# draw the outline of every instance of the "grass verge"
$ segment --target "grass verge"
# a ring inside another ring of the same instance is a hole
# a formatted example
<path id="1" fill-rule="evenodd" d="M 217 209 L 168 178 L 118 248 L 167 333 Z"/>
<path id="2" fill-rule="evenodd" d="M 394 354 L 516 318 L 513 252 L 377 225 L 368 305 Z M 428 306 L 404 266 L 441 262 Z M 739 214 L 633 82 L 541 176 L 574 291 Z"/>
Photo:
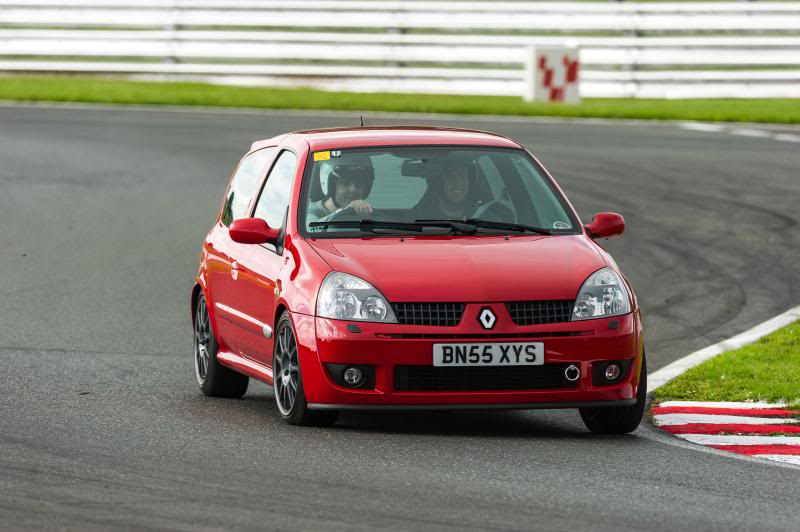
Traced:
<path id="1" fill-rule="evenodd" d="M 800 124 L 800 99 L 713 99 L 691 100 L 619 99 L 586 99 L 579 105 L 528 103 L 517 97 L 403 94 L 397 93 L 360 93 L 330 92 L 299 88 L 260 88 L 214 85 L 201 83 L 147 82 L 116 79 L 63 76 L 0 76 L 0 100 L 68 102 L 86 102 L 116 104 L 149 104 L 286 109 L 403 112 L 575 117 L 590 118 L 682 120 Z"/>
<path id="2" fill-rule="evenodd" d="M 794 409 L 800 409 L 800 321 L 797 321 L 747 346 L 721 354 L 693 368 L 655 391 L 654 397 L 656 401 L 677 400 L 720 401 L 749 401 L 760 400 L 772 402 L 787 401 Z"/>

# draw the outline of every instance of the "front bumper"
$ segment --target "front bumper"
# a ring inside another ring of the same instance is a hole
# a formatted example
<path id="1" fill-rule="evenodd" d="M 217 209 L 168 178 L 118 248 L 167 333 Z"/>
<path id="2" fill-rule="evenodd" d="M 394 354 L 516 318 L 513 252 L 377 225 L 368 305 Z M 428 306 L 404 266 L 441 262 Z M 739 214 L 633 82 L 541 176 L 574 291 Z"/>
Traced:
<path id="1" fill-rule="evenodd" d="M 522 327 L 513 323 L 502 305 L 492 306 L 499 319 L 491 332 L 481 328 L 477 320 L 477 311 L 485 305 L 468 305 L 460 324 L 454 327 L 429 327 L 333 320 L 298 314 L 292 315 L 297 334 L 304 391 L 311 409 L 476 409 L 553 408 L 621 406 L 635 403 L 643 351 L 642 328 L 638 311 L 621 317 Z M 570 387 L 524 390 L 442 391 L 398 391 L 394 385 L 395 366 L 432 366 L 433 343 L 506 342 L 523 342 L 527 341 L 544 342 L 546 364 L 570 363 L 580 367 L 581 378 Z M 336 384 L 325 368 L 328 363 L 374 366 L 374 386 L 369 389 L 354 389 Z M 628 370 L 620 381 L 611 385 L 594 385 L 592 366 L 609 360 L 629 361 Z M 361 332 L 354 332 L 347 326 L 355 324 Z"/>

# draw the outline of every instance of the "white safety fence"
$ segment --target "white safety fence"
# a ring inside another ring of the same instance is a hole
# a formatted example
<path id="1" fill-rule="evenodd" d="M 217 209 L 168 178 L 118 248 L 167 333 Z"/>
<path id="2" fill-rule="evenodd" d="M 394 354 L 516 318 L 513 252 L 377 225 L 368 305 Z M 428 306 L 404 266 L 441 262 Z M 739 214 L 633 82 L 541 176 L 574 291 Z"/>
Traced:
<path id="1" fill-rule="evenodd" d="M 563 46 L 579 48 L 581 96 L 588 97 L 694 98 L 699 97 L 800 97 L 800 2 L 740 2 L 682 3 L 372 0 L 0 0 L 0 72 L 112 74 L 144 79 L 201 80 L 215 83 L 282 86 L 307 86 L 330 90 L 500 95 L 522 95 L 526 92 L 525 71 L 531 47 Z"/>

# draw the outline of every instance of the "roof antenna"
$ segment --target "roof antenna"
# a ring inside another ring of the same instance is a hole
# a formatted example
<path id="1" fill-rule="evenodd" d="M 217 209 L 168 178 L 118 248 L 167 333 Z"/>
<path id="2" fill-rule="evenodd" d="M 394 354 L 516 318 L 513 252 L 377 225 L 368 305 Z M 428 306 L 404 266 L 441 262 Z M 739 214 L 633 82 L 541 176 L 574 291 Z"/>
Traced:
<path id="1" fill-rule="evenodd" d="M 360 115 L 360 123 L 361 127 L 364 127 L 364 124 L 363 115 Z"/>

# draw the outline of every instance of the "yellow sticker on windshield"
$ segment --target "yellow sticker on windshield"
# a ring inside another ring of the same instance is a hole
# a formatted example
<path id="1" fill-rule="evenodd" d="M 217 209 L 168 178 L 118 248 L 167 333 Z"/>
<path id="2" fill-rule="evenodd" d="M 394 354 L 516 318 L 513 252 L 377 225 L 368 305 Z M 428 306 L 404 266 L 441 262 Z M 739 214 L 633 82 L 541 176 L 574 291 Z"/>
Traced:
<path id="1" fill-rule="evenodd" d="M 330 151 L 322 151 L 320 152 L 315 152 L 313 157 L 314 161 L 322 161 L 329 160 L 331 156 L 331 155 Z"/>

